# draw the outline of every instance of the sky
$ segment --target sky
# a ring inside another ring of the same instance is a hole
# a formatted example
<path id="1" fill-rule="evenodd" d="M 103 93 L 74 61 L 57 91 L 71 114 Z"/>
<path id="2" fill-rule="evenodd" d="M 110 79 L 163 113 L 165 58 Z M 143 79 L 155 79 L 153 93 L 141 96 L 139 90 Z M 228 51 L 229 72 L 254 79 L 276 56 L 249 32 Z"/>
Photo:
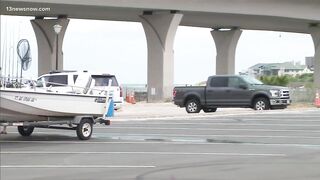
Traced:
<path id="1" fill-rule="evenodd" d="M 145 84 L 147 81 L 147 43 L 143 28 L 141 23 L 92 20 L 71 19 L 66 32 L 63 43 L 64 63 L 64 69 L 69 70 L 87 70 L 115 74 L 120 84 Z M 307 34 L 289 33 L 282 32 L 264 31 L 243 30 L 236 51 L 236 73 L 244 70 L 258 63 L 268 63 L 292 61 L 304 63 L 305 57 L 314 55 L 314 47 L 311 36 Z M 194 84 L 206 80 L 208 76 L 215 74 L 215 64 L 216 50 L 214 41 L 210 33 L 211 29 L 207 28 L 203 28 L 179 26 L 176 35 L 174 43 L 174 84 Z M 15 70 L 17 65 L 16 45 L 19 40 L 24 38 L 29 40 L 33 59 L 30 69 L 24 72 L 24 77 L 32 78 L 36 78 L 37 74 L 37 42 L 30 21 L 33 17 L 1 16 L 1 66 L 10 61 L 10 74 L 16 74 Z M 5 72 L 8 74 L 9 70 Z"/>

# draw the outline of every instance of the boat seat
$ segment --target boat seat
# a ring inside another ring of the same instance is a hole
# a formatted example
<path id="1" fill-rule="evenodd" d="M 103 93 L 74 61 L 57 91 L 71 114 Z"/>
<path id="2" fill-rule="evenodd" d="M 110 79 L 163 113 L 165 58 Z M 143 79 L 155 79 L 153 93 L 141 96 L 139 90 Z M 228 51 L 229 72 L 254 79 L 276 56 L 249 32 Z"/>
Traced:
<path id="1" fill-rule="evenodd" d="M 75 80 L 75 84 L 73 88 L 74 93 L 79 94 L 87 94 L 90 87 L 90 86 L 92 79 L 90 74 L 86 73 L 84 74 L 79 75 L 76 81 Z"/>
<path id="2" fill-rule="evenodd" d="M 95 80 L 96 79 L 91 79 L 91 83 L 89 89 L 89 94 L 92 94 L 90 95 L 94 94 Z"/>

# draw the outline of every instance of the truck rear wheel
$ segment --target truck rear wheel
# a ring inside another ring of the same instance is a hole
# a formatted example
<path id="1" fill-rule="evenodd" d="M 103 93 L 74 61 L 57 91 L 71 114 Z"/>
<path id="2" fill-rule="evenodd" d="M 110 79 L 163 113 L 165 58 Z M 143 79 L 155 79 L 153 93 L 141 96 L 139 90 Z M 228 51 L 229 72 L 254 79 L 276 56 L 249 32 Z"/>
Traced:
<path id="1" fill-rule="evenodd" d="M 34 127 L 32 126 L 18 126 L 17 128 L 20 135 L 25 136 L 29 136 L 33 133 Z"/>
<path id="2" fill-rule="evenodd" d="M 189 113 L 199 113 L 201 109 L 201 107 L 200 102 L 196 99 L 191 99 L 187 101 L 186 104 L 186 111 Z"/>
<path id="3" fill-rule="evenodd" d="M 270 109 L 270 104 L 268 99 L 263 97 L 258 97 L 260 98 L 256 98 L 253 103 L 253 108 L 256 110 L 266 110 Z"/>

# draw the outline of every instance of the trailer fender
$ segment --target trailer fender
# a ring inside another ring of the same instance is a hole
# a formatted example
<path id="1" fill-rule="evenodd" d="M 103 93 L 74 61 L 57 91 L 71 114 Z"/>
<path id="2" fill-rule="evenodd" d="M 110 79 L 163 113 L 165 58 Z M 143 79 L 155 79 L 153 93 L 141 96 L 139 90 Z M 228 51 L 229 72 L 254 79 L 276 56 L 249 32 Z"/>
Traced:
<path id="1" fill-rule="evenodd" d="M 93 123 L 91 124 L 94 124 L 94 117 L 89 115 L 87 116 L 75 116 L 73 120 L 72 124 L 76 124 L 76 125 L 80 124 L 81 120 L 84 119 L 91 119 L 89 120 Z"/>

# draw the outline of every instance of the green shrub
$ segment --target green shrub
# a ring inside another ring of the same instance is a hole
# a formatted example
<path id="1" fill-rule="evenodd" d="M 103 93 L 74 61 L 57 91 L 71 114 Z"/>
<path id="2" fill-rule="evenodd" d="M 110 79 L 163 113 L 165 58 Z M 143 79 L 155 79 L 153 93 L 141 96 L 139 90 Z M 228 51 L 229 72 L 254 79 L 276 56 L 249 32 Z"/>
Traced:
<path id="1" fill-rule="evenodd" d="M 271 85 L 286 86 L 290 83 L 299 83 L 304 84 L 304 85 L 309 87 L 313 82 L 313 74 L 301 74 L 303 75 L 298 75 L 294 77 L 294 76 L 287 75 L 281 76 L 261 76 L 260 79 L 264 84 Z"/>
<path id="2" fill-rule="evenodd" d="M 290 77 L 286 75 L 284 76 L 264 76 L 260 77 L 260 79 L 264 84 L 271 85 L 283 86 L 287 86 L 288 85 L 290 81 Z"/>

